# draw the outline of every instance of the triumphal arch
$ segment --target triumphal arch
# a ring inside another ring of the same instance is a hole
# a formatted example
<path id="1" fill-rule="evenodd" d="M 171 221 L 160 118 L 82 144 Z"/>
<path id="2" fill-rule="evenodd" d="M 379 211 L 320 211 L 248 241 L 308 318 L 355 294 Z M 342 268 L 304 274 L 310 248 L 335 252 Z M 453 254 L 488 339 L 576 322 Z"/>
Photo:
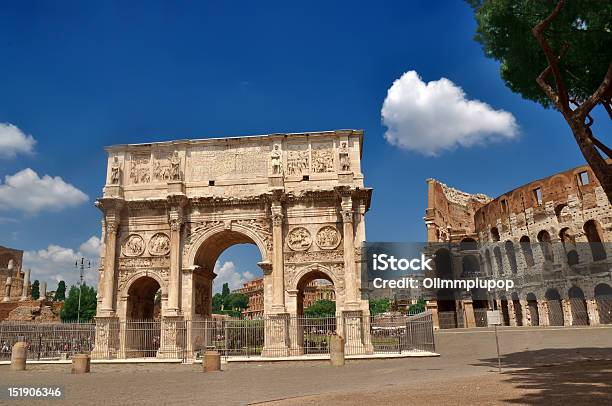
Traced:
<path id="1" fill-rule="evenodd" d="M 222 251 L 235 244 L 252 243 L 259 249 L 264 281 L 265 344 L 262 355 L 287 355 L 300 353 L 300 342 L 291 338 L 291 319 L 302 315 L 301 289 L 314 279 L 328 279 L 335 287 L 337 316 L 357 320 L 368 320 L 368 304 L 361 291 L 361 244 L 365 239 L 364 215 L 368 211 L 372 190 L 365 187 L 361 166 L 363 130 L 333 131 L 177 141 L 107 147 L 108 165 L 103 195 L 96 204 L 103 214 L 103 244 L 98 299 L 96 347 L 100 350 L 121 352 L 121 337 L 114 337 L 112 326 L 128 320 L 152 318 L 152 302 L 156 292 L 161 291 L 161 320 L 166 327 L 211 316 L 215 264 Z M 362 325 L 359 331 L 351 333 L 351 339 L 361 342 L 368 352 L 369 336 L 367 326 Z M 163 343 L 179 346 L 177 335 L 170 333 L 161 337 Z"/>

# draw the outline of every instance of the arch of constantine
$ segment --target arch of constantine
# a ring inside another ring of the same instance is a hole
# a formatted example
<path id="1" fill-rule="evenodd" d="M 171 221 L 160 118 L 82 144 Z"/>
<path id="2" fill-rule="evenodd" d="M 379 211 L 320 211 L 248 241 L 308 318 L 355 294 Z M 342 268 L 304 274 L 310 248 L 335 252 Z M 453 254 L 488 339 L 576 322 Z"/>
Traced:
<path id="1" fill-rule="evenodd" d="M 221 253 L 232 245 L 246 243 L 255 244 L 260 252 L 264 283 L 265 340 L 262 355 L 281 355 L 300 354 L 300 340 L 293 339 L 291 318 L 301 316 L 303 288 L 314 279 L 326 279 L 334 284 L 337 317 L 352 321 L 350 333 L 338 331 L 366 351 L 371 351 L 367 326 L 368 304 L 361 292 L 361 244 L 365 239 L 365 214 L 369 207 L 372 190 L 365 187 L 361 166 L 363 132 L 354 130 L 177 141 L 107 147 L 108 165 L 103 196 L 95 203 L 103 214 L 103 245 L 99 279 L 96 342 L 97 351 L 121 355 L 125 334 L 116 335 L 112 326 L 127 320 L 150 319 L 156 294 L 161 290 L 161 320 L 166 332 L 161 338 L 161 346 L 184 347 L 171 328 L 187 321 L 203 320 L 211 316 L 215 264 Z"/>

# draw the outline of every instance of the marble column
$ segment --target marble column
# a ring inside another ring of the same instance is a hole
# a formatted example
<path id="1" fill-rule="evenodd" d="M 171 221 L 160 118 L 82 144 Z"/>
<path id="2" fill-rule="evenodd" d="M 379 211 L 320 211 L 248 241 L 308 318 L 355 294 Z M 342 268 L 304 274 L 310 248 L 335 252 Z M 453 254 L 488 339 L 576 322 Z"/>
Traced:
<path id="1" fill-rule="evenodd" d="M 10 276 L 8 276 L 5 281 L 4 296 L 2 302 L 9 302 L 10 300 L 11 289 L 12 281 L 12 277 Z"/>
<path id="2" fill-rule="evenodd" d="M 180 243 L 182 220 L 178 214 L 176 218 L 171 218 L 170 223 L 170 270 L 168 294 L 168 307 L 166 313 L 168 315 L 178 315 L 180 311 L 180 306 L 179 301 L 181 280 L 180 267 Z"/>
<path id="3" fill-rule="evenodd" d="M 20 301 L 25 301 L 29 300 L 28 291 L 31 271 L 29 268 L 25 273 L 23 283 L 21 296 Z"/>
<path id="4" fill-rule="evenodd" d="M 343 224 L 343 234 L 344 268 L 345 292 L 345 307 L 355 307 L 358 303 L 358 291 L 356 274 L 355 270 L 354 249 L 354 234 L 353 221 L 354 213 L 352 209 L 352 202 L 350 196 L 342 196 L 341 212 Z"/>
<path id="5" fill-rule="evenodd" d="M 43 301 L 46 300 L 47 286 L 47 282 L 45 281 L 40 283 L 40 295 L 39 300 Z"/>
<path id="6" fill-rule="evenodd" d="M 116 246 L 116 240 L 119 224 L 118 220 L 111 218 L 107 218 L 105 222 L 106 226 L 105 235 L 106 239 L 105 244 L 104 267 L 104 271 L 102 291 L 102 299 L 100 307 L 98 311 L 98 316 L 114 316 L 114 303 L 115 268 Z"/>
<path id="7" fill-rule="evenodd" d="M 284 267 L 283 248 L 284 244 L 283 237 L 283 224 L 284 216 L 282 212 L 282 206 L 280 202 L 277 201 L 272 203 L 271 209 L 273 225 L 272 235 L 273 241 L 272 264 L 273 290 L 273 296 L 272 313 L 286 313 L 285 303 L 284 272 Z"/>

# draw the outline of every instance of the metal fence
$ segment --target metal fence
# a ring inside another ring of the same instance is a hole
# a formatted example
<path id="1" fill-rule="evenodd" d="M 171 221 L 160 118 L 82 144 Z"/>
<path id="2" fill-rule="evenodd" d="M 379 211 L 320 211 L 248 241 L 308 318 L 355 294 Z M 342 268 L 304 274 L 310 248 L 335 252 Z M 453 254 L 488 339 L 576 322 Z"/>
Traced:
<path id="1" fill-rule="evenodd" d="M 94 358 L 103 359 L 154 358 L 199 359 L 207 349 L 217 350 L 225 357 L 279 356 L 329 354 L 329 343 L 332 335 L 342 335 L 345 339 L 345 351 L 347 355 L 379 353 L 400 353 L 408 351 L 433 351 L 435 347 L 431 311 L 410 316 L 384 315 L 368 317 L 345 315 L 337 317 L 272 317 L 250 320 L 222 319 L 206 319 L 181 321 L 151 320 L 132 320 L 96 326 L 95 322 L 78 323 L 0 322 L 0 359 L 9 360 L 12 346 L 18 341 L 26 341 L 28 345 L 28 358 L 41 360 L 66 359 L 79 352 L 90 352 Z M 103 344 L 96 347 L 96 338 Z"/>

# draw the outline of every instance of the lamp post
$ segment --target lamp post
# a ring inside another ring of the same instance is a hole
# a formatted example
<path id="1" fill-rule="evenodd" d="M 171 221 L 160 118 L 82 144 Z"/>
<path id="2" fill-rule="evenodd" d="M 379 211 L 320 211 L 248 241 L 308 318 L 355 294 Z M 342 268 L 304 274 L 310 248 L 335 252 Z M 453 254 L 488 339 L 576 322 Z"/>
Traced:
<path id="1" fill-rule="evenodd" d="M 80 265 L 78 259 L 75 263 L 75 267 L 80 270 L 79 291 L 78 304 L 77 319 L 77 323 L 80 323 L 80 318 L 81 298 L 82 288 L 83 282 L 85 265 L 85 261 L 87 262 L 87 268 L 90 269 L 91 267 L 91 263 L 89 260 L 85 260 L 85 259 L 86 258 L 81 258 L 80 263 Z"/>

